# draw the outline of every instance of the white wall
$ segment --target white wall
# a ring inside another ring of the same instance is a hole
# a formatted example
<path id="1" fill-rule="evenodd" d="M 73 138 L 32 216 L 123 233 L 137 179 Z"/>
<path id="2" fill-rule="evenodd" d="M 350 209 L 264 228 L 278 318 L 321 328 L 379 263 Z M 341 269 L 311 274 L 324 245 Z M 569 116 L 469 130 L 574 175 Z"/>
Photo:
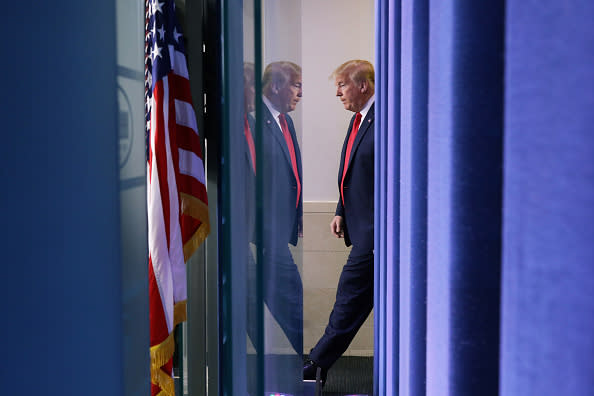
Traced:
<path id="1" fill-rule="evenodd" d="M 328 225 L 333 217 L 335 205 L 338 198 L 337 175 L 341 151 L 349 121 L 353 113 L 345 110 L 335 95 L 334 81 L 329 78 L 335 67 L 350 59 L 366 59 L 374 64 L 374 0 L 262 0 L 263 42 L 263 67 L 274 61 L 288 60 L 301 65 L 303 70 L 303 98 L 292 115 L 302 150 L 304 198 L 304 237 L 302 244 L 292 251 L 295 261 L 301 269 L 304 286 L 304 353 L 308 353 L 323 333 L 332 307 L 340 274 L 349 252 L 342 241 L 331 236 Z M 345 355 L 369 356 L 373 355 L 373 315 L 369 316 Z M 253 24 L 253 0 L 244 0 L 244 57 L 246 61 L 254 61 Z M 266 350 L 279 352 L 292 350 L 279 327 L 266 314 Z"/>
<path id="2" fill-rule="evenodd" d="M 263 42 L 263 66 L 273 61 L 286 60 L 302 65 L 304 90 L 302 101 L 291 115 L 294 120 L 302 151 L 304 185 L 303 189 L 304 201 L 338 201 L 337 177 L 340 153 L 350 118 L 352 114 L 344 109 L 335 95 L 334 82 L 328 78 L 335 68 L 349 59 L 364 59 L 374 63 L 374 0 L 262 0 Z M 244 27 L 245 31 L 244 48 L 246 61 L 253 61 L 253 1 L 247 0 L 244 4 Z"/>
<path id="3" fill-rule="evenodd" d="M 303 95 L 301 104 L 302 118 L 302 136 L 303 184 L 304 201 L 338 201 L 337 176 L 341 149 L 352 113 L 345 110 L 335 95 L 334 82 L 328 78 L 335 68 L 349 59 L 364 59 L 374 63 L 375 59 L 374 42 L 374 0 L 302 0 L 301 39 L 302 43 Z"/>
<path id="4" fill-rule="evenodd" d="M 334 81 L 329 78 L 335 68 L 349 59 L 364 59 L 375 63 L 375 37 L 374 0 L 302 0 L 301 28 L 303 81 L 303 96 L 301 104 L 301 142 L 303 167 L 304 221 L 303 258 L 302 277 L 304 285 L 304 353 L 308 353 L 323 334 L 333 304 L 339 277 L 349 252 L 342 241 L 331 236 L 328 226 L 333 216 L 338 196 L 337 176 L 341 151 L 349 121 L 353 114 L 345 109 L 335 95 Z M 374 343 L 373 330 L 373 316 L 371 314 L 344 355 L 372 356 Z"/>

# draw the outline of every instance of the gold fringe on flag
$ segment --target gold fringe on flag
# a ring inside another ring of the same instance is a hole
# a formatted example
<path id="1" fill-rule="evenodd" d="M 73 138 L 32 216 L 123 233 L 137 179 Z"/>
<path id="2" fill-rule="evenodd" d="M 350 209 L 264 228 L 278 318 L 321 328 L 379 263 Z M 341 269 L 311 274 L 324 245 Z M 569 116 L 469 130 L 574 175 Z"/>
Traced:
<path id="1" fill-rule="evenodd" d="M 174 327 L 181 323 L 186 321 L 187 317 L 187 300 L 184 300 L 179 302 L 175 304 L 174 309 Z"/>
<path id="2" fill-rule="evenodd" d="M 162 343 L 155 345 L 150 348 L 151 363 L 151 382 L 161 388 L 161 392 L 156 396 L 175 396 L 174 382 L 172 376 L 161 369 L 173 356 L 175 350 L 174 331 L 168 335 L 168 336 Z M 184 255 L 184 260 L 187 261 L 205 239 L 210 232 L 210 228 L 208 212 L 208 206 L 198 198 L 184 193 L 180 193 L 182 213 L 190 216 L 200 221 L 201 224 L 188 241 L 183 245 Z M 185 300 L 176 303 L 174 307 L 174 327 L 187 320 L 187 301 Z"/>
<path id="3" fill-rule="evenodd" d="M 150 347 L 151 371 L 151 382 L 161 388 L 161 392 L 156 396 L 175 396 L 174 382 L 172 376 L 160 369 L 173 357 L 175 349 L 174 331 L 172 331 L 164 341 L 159 344 Z M 187 301 L 185 300 L 175 304 L 174 309 L 174 327 L 186 320 L 187 312 L 186 314 Z"/>
<path id="4" fill-rule="evenodd" d="M 175 345 L 173 333 L 170 333 L 168 337 L 161 343 L 151 347 L 150 349 L 151 365 L 151 382 L 161 388 L 159 395 L 163 394 L 163 396 L 174 396 L 175 394 L 173 378 L 169 374 L 160 369 L 164 365 L 170 360 L 174 353 Z"/>
<path id="5" fill-rule="evenodd" d="M 162 391 L 158 393 L 158 396 L 175 396 L 175 390 L 173 378 L 170 375 L 159 368 L 155 370 L 151 366 L 151 379 L 152 383 L 160 387 Z"/>
<path id="6" fill-rule="evenodd" d="M 181 212 L 194 218 L 200 221 L 201 224 L 188 241 L 183 245 L 184 259 L 187 263 L 188 260 L 196 250 L 201 243 L 205 240 L 210 231 L 209 217 L 208 212 L 208 206 L 201 200 L 195 197 L 185 193 L 180 193 L 181 203 Z"/>

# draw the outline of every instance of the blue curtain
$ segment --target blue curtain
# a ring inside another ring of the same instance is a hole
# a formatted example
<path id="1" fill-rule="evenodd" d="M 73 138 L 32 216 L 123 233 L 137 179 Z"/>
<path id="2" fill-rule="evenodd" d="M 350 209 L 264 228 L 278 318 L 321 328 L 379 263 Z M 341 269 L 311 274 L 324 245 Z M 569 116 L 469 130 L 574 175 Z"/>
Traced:
<path id="1" fill-rule="evenodd" d="M 399 188 L 398 180 L 399 168 L 398 155 L 392 155 L 399 152 L 400 79 L 394 77 L 400 68 L 400 6 L 383 1 L 376 1 L 376 115 L 375 148 L 376 156 L 375 177 L 376 191 L 375 214 L 375 276 L 374 321 L 375 340 L 374 369 L 374 394 L 379 395 L 398 394 L 393 392 L 398 386 L 398 366 L 399 344 L 398 340 L 399 306 L 398 260 L 399 216 L 398 206 Z"/>
<path id="2" fill-rule="evenodd" d="M 493 2 L 413 0 L 409 1 L 380 0 L 376 2 L 377 68 L 376 179 L 376 306 L 375 393 L 379 395 L 528 395 L 591 394 L 594 350 L 594 303 L 591 294 L 594 284 L 594 135 L 591 131 L 594 97 L 594 31 L 591 25 L 594 5 L 585 1 L 555 2 L 498 1 Z"/>
<path id="3" fill-rule="evenodd" d="M 594 4 L 590 1 L 562 1 L 526 2 L 508 0 L 506 24 L 505 133 L 503 259 L 502 333 L 501 356 L 501 395 L 591 395 L 594 391 L 594 297 L 594 134 L 592 128 L 594 124 Z"/>
<path id="4" fill-rule="evenodd" d="M 382 119 L 377 128 L 378 155 L 377 206 L 377 305 L 376 393 L 393 395 L 468 394 L 496 395 L 498 389 L 502 166 L 503 116 L 503 3 L 479 4 L 471 1 L 450 3 L 415 0 L 408 2 L 387 1 L 378 3 L 378 119 Z"/>

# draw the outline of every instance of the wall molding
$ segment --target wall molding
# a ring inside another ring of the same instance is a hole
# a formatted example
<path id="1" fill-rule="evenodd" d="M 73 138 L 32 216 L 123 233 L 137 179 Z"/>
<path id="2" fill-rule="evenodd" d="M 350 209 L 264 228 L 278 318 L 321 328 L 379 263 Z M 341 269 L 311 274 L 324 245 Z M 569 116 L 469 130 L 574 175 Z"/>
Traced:
<path id="1" fill-rule="evenodd" d="M 303 209 L 304 213 L 335 213 L 337 201 L 304 201 L 303 205 Z"/>

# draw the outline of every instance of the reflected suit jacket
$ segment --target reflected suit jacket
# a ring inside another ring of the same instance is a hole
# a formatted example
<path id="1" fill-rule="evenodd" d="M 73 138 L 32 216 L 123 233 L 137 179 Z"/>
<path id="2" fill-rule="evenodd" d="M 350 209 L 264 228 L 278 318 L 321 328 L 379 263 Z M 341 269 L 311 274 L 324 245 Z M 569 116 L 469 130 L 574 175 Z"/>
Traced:
<path id="1" fill-rule="evenodd" d="M 264 216 L 263 222 L 264 242 L 269 243 L 274 242 L 284 246 L 288 243 L 297 244 L 298 234 L 302 227 L 303 188 L 297 203 L 297 184 L 293 170 L 289 151 L 282 132 L 266 105 L 262 101 L 262 113 L 263 117 L 262 126 L 262 171 L 263 191 L 262 200 Z M 302 187 L 302 172 L 301 155 L 293 121 L 290 116 L 286 114 L 287 124 L 294 144 L 299 179 Z M 260 175 L 260 168 L 256 171 Z"/>
<path id="2" fill-rule="evenodd" d="M 347 145 L 355 117 L 353 114 L 343 145 L 338 176 L 339 197 L 335 215 L 342 216 L 345 221 L 344 239 L 347 246 L 353 245 L 357 249 L 372 252 L 374 247 L 374 103 L 370 108 L 365 118 L 361 123 L 352 148 L 344 181 L 343 193 L 340 193 L 340 188 Z"/>

